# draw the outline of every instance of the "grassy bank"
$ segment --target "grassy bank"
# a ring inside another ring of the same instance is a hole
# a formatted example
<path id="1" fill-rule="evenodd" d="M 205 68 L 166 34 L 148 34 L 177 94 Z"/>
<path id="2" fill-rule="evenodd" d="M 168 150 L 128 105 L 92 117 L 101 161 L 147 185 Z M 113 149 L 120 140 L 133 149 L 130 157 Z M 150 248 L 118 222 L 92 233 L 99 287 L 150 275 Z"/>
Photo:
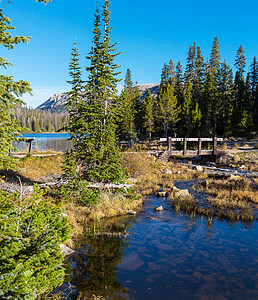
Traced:
<path id="1" fill-rule="evenodd" d="M 123 154 L 123 165 L 126 169 L 128 174 L 127 184 L 134 184 L 134 188 L 127 191 L 123 190 L 112 191 L 107 189 L 101 191 L 96 194 L 96 199 L 86 205 L 80 200 L 81 194 L 76 195 L 70 192 L 68 196 L 60 193 L 60 189 L 52 189 L 46 191 L 46 197 L 50 198 L 56 203 L 61 203 L 63 212 L 67 214 L 69 221 L 73 228 L 73 236 L 80 234 L 85 223 L 87 220 L 96 221 L 102 219 L 126 214 L 130 210 L 138 211 L 141 207 L 143 197 L 148 194 L 157 192 L 158 190 L 162 189 L 170 193 L 173 208 L 177 211 L 183 210 L 192 214 L 199 214 L 212 218 L 216 216 L 233 220 L 239 220 L 248 221 L 254 219 L 253 206 L 258 204 L 257 193 L 250 182 L 241 178 L 226 180 L 207 180 L 207 187 L 199 186 L 195 188 L 202 190 L 207 189 L 207 203 L 204 205 L 191 196 L 187 197 L 175 197 L 174 182 L 178 180 L 203 179 L 207 178 L 206 173 L 178 163 L 157 161 L 154 156 L 149 156 L 148 154 L 133 152 Z M 17 175 L 31 183 L 36 182 L 44 182 L 56 179 L 54 175 L 62 175 L 63 155 L 57 154 L 53 156 L 39 157 L 29 156 L 18 160 L 18 171 L 12 175 Z M 243 165 L 252 170 L 256 168 L 257 154 L 252 152 L 248 153 L 237 153 L 231 165 Z M 250 161 L 250 168 L 247 166 Z"/>

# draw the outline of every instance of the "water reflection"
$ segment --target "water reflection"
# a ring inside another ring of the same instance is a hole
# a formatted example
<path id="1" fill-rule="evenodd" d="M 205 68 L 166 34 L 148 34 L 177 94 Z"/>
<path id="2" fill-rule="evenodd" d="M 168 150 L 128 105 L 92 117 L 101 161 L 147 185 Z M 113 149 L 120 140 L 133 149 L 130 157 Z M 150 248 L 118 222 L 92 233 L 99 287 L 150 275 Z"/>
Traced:
<path id="1" fill-rule="evenodd" d="M 47 150 L 64 151 L 72 149 L 73 145 L 73 143 L 70 139 L 69 141 L 70 135 L 66 133 L 43 133 L 41 134 L 24 134 L 22 135 L 26 138 L 35 138 L 35 139 L 32 143 L 32 151 L 43 151 Z M 20 143 L 14 142 L 16 143 L 13 143 L 14 147 L 16 148 L 20 151 L 28 151 L 29 144 L 25 142 L 18 142 Z"/>
<path id="2" fill-rule="evenodd" d="M 78 251 L 70 261 L 71 274 L 70 282 L 74 287 L 74 294 L 68 299 L 93 299 L 91 295 L 101 295 L 106 299 L 154 300 L 159 299 L 254 299 L 258 298 L 257 270 L 258 266 L 257 254 L 258 244 L 257 238 L 258 228 L 258 223 L 254 222 L 248 227 L 238 224 L 230 224 L 214 219 L 212 223 L 201 217 L 193 217 L 181 212 L 177 214 L 171 207 L 169 199 L 159 198 L 152 195 L 146 198 L 141 213 L 132 218 L 119 218 L 110 222 L 106 220 L 98 227 L 89 226 L 79 241 Z M 154 208 L 161 205 L 166 209 L 161 212 L 156 212 Z"/>
<path id="3" fill-rule="evenodd" d="M 124 219 L 122 223 L 115 219 L 106 223 L 105 221 L 95 226 L 88 224 L 85 228 L 85 233 L 76 241 L 79 245 L 78 250 L 68 263 L 67 270 L 71 270 L 70 283 L 73 287 L 73 292 L 69 295 L 69 299 L 90 299 L 96 296 L 101 296 L 105 299 L 124 299 L 123 295 L 127 293 L 127 291 L 119 280 L 117 266 L 122 260 L 124 250 L 129 244 L 129 240 L 126 236 L 126 233 L 129 227 L 126 224 Z"/>

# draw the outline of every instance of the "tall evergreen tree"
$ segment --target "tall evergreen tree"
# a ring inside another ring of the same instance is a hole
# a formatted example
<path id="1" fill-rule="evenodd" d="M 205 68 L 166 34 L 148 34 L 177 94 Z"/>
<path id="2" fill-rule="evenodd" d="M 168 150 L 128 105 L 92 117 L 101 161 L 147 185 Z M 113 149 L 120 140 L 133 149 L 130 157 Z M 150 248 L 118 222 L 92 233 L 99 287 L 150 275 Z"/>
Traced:
<path id="1" fill-rule="evenodd" d="M 144 122 L 143 116 L 144 116 L 143 104 L 139 90 L 137 86 L 134 87 L 133 101 L 134 113 L 135 113 L 134 117 L 135 131 L 136 129 L 137 138 L 143 138 L 144 136 L 143 124 Z"/>
<path id="2" fill-rule="evenodd" d="M 217 106 L 218 112 L 218 123 L 217 134 L 219 135 L 230 134 L 232 129 L 232 127 L 231 123 L 233 106 L 232 106 L 234 98 L 233 89 L 233 71 L 227 64 L 225 60 L 221 65 L 219 76 L 219 84 L 218 91 L 219 89 L 218 108 Z"/>
<path id="3" fill-rule="evenodd" d="M 114 47 L 117 44 L 112 44 L 110 36 L 111 31 L 110 24 L 110 1 L 106 0 L 102 9 L 103 23 L 104 25 L 103 34 L 101 34 L 100 23 L 100 15 L 97 7 L 95 13 L 93 35 L 94 33 L 93 45 L 89 54 L 87 57 L 90 61 L 90 66 L 86 68 L 89 74 L 87 83 L 84 88 L 85 90 L 86 100 L 81 105 L 80 110 L 79 145 L 77 157 L 78 168 L 81 178 L 90 181 L 116 182 L 122 180 L 124 176 L 124 171 L 121 165 L 121 157 L 117 146 L 116 127 L 117 105 L 116 87 L 118 80 L 116 77 L 118 67 L 114 62 L 116 55 Z"/>
<path id="4" fill-rule="evenodd" d="M 124 83 L 124 87 L 121 94 L 119 98 L 119 116 L 120 114 L 119 123 L 119 127 L 120 137 L 123 139 L 131 139 L 136 137 L 136 133 L 134 121 L 135 112 L 134 105 L 134 98 L 133 83 L 131 77 L 131 73 L 130 69 L 127 69 L 127 70 Z"/>
<path id="5" fill-rule="evenodd" d="M 174 87 L 176 82 L 175 69 L 175 67 L 172 60 L 170 59 L 168 67 L 167 65 L 168 73 L 168 81 L 172 87 Z"/>
<path id="6" fill-rule="evenodd" d="M 253 117 L 254 129 L 257 133 L 258 129 L 258 65 L 256 57 L 254 57 L 252 63 L 250 67 L 250 76 L 251 94 L 251 108 Z"/>
<path id="7" fill-rule="evenodd" d="M 180 109 L 177 104 L 177 99 L 175 95 L 174 88 L 168 83 L 166 84 L 162 84 L 159 92 L 157 101 L 158 109 L 158 116 L 162 124 L 164 133 L 164 137 L 168 137 L 169 130 L 175 131 L 176 130 L 176 126 L 179 120 L 179 117 Z"/>
<path id="8" fill-rule="evenodd" d="M 27 92 L 31 93 L 31 89 L 29 83 L 22 80 L 18 81 L 14 81 L 12 76 L 0 75 L 0 168 L 6 168 L 15 167 L 15 159 L 8 155 L 10 149 L 15 150 L 12 145 L 12 141 L 18 141 L 20 138 L 21 127 L 17 120 L 12 119 L 12 115 L 14 115 L 14 108 L 24 103 L 20 98 L 23 94 Z M 4 15 L 0 8 L 0 44 L 4 47 L 8 49 L 14 49 L 15 44 L 24 43 L 28 43 L 30 37 L 18 36 L 13 37 L 9 31 L 16 28 L 11 25 L 11 20 Z M 0 57 L 0 67 L 7 68 L 12 65 L 4 58 Z"/>
<path id="9" fill-rule="evenodd" d="M 202 54 L 200 47 L 198 45 L 197 49 L 197 53 L 195 61 L 195 65 L 193 77 L 193 102 L 195 103 L 199 103 L 200 101 L 204 81 L 205 77 L 205 70 L 206 66 Z"/>
<path id="10" fill-rule="evenodd" d="M 189 81 L 190 80 L 192 84 L 192 82 L 194 75 L 195 69 L 196 51 L 196 46 L 195 41 L 192 47 L 191 45 L 188 53 L 187 62 L 187 63 L 184 76 L 185 78 L 185 83 L 187 84 Z"/>
<path id="11" fill-rule="evenodd" d="M 215 76 L 216 81 L 218 82 L 218 79 L 220 67 L 220 58 L 221 60 L 220 51 L 220 45 L 218 39 L 218 37 L 215 37 L 213 43 L 212 50 L 210 55 L 209 64 L 209 69 L 211 69 Z"/>
<path id="12" fill-rule="evenodd" d="M 176 66 L 176 71 L 175 75 L 176 79 L 175 88 L 175 94 L 177 98 L 179 107 L 180 106 L 182 106 L 184 101 L 184 80 L 183 71 L 183 67 L 179 61 Z"/>
<path id="13" fill-rule="evenodd" d="M 150 90 L 148 90 L 148 93 L 146 98 L 144 99 L 143 104 L 145 114 L 144 115 L 144 126 L 149 134 L 149 144 L 151 141 L 152 132 L 154 132 L 154 115 L 153 113 L 154 103 Z"/>
<path id="14" fill-rule="evenodd" d="M 235 62 L 236 71 L 234 83 L 234 92 L 235 96 L 234 97 L 233 108 L 232 123 L 232 127 L 234 130 L 233 134 L 239 134 L 238 128 L 242 127 L 241 131 L 243 135 L 243 127 L 245 127 L 246 122 L 248 106 L 245 101 L 246 90 L 244 73 L 245 63 L 246 59 L 244 55 L 244 50 L 242 45 L 242 43 L 237 51 Z"/>
<path id="15" fill-rule="evenodd" d="M 65 157 L 64 169 L 66 174 L 70 176 L 76 174 L 75 168 L 77 161 L 77 157 L 81 152 L 81 132 L 82 116 L 82 112 L 84 96 L 82 90 L 82 86 L 83 82 L 81 78 L 82 73 L 81 68 L 79 64 L 79 59 L 80 61 L 77 45 L 76 39 L 75 38 L 74 47 L 71 53 L 71 58 L 69 66 L 69 73 L 71 80 L 66 81 L 72 85 L 71 89 L 66 107 L 69 113 L 69 122 L 67 126 L 67 130 L 69 131 L 74 144 L 74 149 L 66 152 Z"/>
<path id="16" fill-rule="evenodd" d="M 218 91 L 216 78 L 212 68 L 208 68 L 205 78 L 204 86 L 203 88 L 201 104 L 202 120 L 202 134 L 209 135 L 207 136 L 213 135 L 216 133 L 218 114 L 218 109 L 217 105 L 218 101 Z"/>

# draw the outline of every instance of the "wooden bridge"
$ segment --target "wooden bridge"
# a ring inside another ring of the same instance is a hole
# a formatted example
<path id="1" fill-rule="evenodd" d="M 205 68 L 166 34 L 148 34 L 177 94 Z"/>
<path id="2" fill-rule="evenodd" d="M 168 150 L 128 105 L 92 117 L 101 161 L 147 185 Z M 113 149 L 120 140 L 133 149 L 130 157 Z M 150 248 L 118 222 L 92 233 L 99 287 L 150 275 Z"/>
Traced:
<path id="1" fill-rule="evenodd" d="M 223 138 L 219 138 L 215 137 L 211 138 L 175 138 L 169 137 L 167 138 L 160 138 L 160 142 L 167 142 L 168 146 L 167 155 L 171 156 L 175 155 L 175 156 L 179 155 L 186 156 L 207 155 L 217 155 L 218 153 L 217 146 L 217 142 L 222 141 L 223 141 Z M 187 150 L 188 141 L 189 142 L 198 142 L 198 150 Z M 183 150 L 176 150 L 172 149 L 172 143 L 174 143 L 175 142 L 183 142 Z M 212 142 L 212 148 L 211 150 L 207 150 L 203 149 L 203 146 L 202 142 Z"/>

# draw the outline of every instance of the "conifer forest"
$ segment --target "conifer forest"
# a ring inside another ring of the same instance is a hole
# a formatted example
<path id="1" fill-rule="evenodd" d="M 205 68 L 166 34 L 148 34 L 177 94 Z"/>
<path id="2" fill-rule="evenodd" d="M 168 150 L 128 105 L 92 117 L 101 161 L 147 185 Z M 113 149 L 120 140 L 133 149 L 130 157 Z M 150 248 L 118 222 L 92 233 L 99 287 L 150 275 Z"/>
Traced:
<path id="1" fill-rule="evenodd" d="M 119 130 L 120 138 L 131 138 L 135 137 L 146 138 L 152 133 L 156 137 L 178 136 L 182 137 L 215 136 L 251 136 L 258 132 L 258 68 L 256 56 L 249 67 L 245 65 L 244 49 L 242 45 L 237 48 L 234 67 L 235 73 L 225 60 L 221 62 L 219 39 L 215 37 L 211 49 L 210 58 L 203 58 L 201 48 L 194 43 L 189 49 L 185 71 L 180 61 L 175 64 L 172 60 L 164 64 L 161 74 L 161 80 L 157 96 L 149 93 L 145 99 L 141 99 L 137 87 L 133 85 L 130 69 L 128 69 L 124 83 L 124 87 L 119 100 L 121 114 Z"/>
<path id="2" fill-rule="evenodd" d="M 256 57 L 253 57 L 251 65 L 246 67 L 243 44 L 236 51 L 235 63 L 233 67 L 228 65 L 226 60 L 221 61 L 219 38 L 215 37 L 211 50 L 210 57 L 206 58 L 202 56 L 201 48 L 194 43 L 188 50 L 185 70 L 180 61 L 174 64 L 172 59 L 161 68 L 161 80 L 157 94 L 148 93 L 145 98 L 141 95 L 136 84 L 134 84 L 130 68 L 127 69 L 122 92 L 117 98 L 116 102 L 117 108 L 117 121 L 118 128 L 116 132 L 120 140 L 129 140 L 134 138 L 145 139 L 151 137 L 165 137 L 169 135 L 185 137 L 212 136 L 216 135 L 225 137 L 232 136 L 253 136 L 257 132 L 258 124 L 258 66 Z M 25 107 L 16 107 L 13 118 L 19 120 L 21 126 L 28 131 L 37 132 L 54 132 L 65 129 L 68 122 L 68 112 L 57 113 L 42 111 L 38 109 L 29 109 Z M 84 85 L 75 87 L 79 93 L 85 93 Z M 77 53 L 71 52 L 75 59 L 79 57 L 78 49 L 76 48 Z M 78 60 L 77 68 L 81 68 Z"/>

